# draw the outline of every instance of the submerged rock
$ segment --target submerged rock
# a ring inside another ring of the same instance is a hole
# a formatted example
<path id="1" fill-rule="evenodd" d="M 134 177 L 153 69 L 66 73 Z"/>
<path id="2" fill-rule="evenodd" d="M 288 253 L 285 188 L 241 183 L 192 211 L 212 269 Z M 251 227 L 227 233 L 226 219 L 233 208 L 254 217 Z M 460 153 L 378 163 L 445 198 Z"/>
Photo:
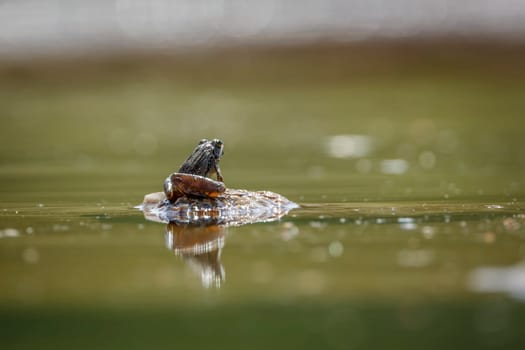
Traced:
<path id="1" fill-rule="evenodd" d="M 174 203 L 170 203 L 163 192 L 152 193 L 145 196 L 143 204 L 139 208 L 143 211 L 146 218 L 155 222 L 186 224 L 209 224 L 233 226 L 259 222 L 266 222 L 278 220 L 292 209 L 300 207 L 297 204 L 278 194 L 268 191 L 251 191 L 235 189 L 228 189 L 217 198 L 203 198 L 179 197 Z"/>

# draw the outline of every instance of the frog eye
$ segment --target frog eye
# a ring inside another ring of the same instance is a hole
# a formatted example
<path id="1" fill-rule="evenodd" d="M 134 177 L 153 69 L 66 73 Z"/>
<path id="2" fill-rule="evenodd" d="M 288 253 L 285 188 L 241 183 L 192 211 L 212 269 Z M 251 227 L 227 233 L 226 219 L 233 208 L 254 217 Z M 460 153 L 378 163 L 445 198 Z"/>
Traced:
<path id="1" fill-rule="evenodd" d="M 216 159 L 217 157 L 217 159 L 224 155 L 224 148 L 223 144 L 221 140 L 215 139 L 214 141 L 213 139 L 214 147 L 213 152 Z"/>
<path id="2" fill-rule="evenodd" d="M 200 140 L 198 145 L 201 145 L 209 141 L 206 139 L 202 139 Z"/>

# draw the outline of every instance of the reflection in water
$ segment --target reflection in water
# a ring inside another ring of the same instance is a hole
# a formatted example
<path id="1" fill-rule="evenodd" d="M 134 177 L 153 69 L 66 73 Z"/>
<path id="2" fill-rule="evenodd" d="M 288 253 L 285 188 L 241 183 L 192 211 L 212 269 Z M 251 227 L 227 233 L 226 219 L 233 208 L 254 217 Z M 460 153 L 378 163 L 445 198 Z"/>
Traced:
<path id="1" fill-rule="evenodd" d="M 166 247 L 182 258 L 195 273 L 201 276 L 202 285 L 207 288 L 212 287 L 220 287 L 224 279 L 225 275 L 224 269 L 220 259 L 222 249 L 225 243 L 226 229 L 225 225 L 200 225 L 190 224 L 184 225 L 173 223 L 167 225 L 165 237 Z"/>
<path id="2" fill-rule="evenodd" d="M 260 222 L 269 222 L 278 220 L 291 210 L 299 206 L 280 195 L 269 191 L 262 191 L 254 192 L 243 190 L 228 189 L 220 198 L 213 199 L 207 198 L 180 198 L 173 205 L 167 202 L 164 194 L 160 192 L 146 195 L 143 204 L 136 208 L 142 210 L 147 220 L 164 223 L 168 223 L 165 236 L 166 246 L 185 261 L 196 274 L 200 274 L 203 286 L 207 288 L 212 287 L 220 287 L 224 279 L 225 273 L 220 259 L 228 226 L 238 226 Z M 298 232 L 294 225 L 287 227 L 283 233 L 283 238 L 292 239 Z"/>
<path id="3" fill-rule="evenodd" d="M 473 270 L 469 276 L 469 286 L 474 292 L 489 293 L 508 293 L 513 297 L 520 300 L 525 301 L 525 260 L 515 265 L 506 267 L 480 267 Z"/>
<path id="4" fill-rule="evenodd" d="M 447 244 L 453 238 L 476 246 L 477 251 L 479 244 L 501 247 L 505 240 L 521 239 L 525 225 L 524 202 L 473 202 L 432 202 L 308 203 L 293 211 L 292 219 L 279 225 L 278 236 L 274 226 L 271 230 L 282 240 L 290 243 L 278 246 L 280 250 L 304 256 L 314 265 L 308 268 L 296 266 L 298 291 L 316 294 L 323 290 L 325 276 L 331 276 L 331 270 L 323 270 L 322 264 L 334 258 L 354 266 L 353 274 L 361 276 L 363 266 L 374 271 L 378 263 L 384 263 L 395 267 L 400 275 L 411 275 L 422 268 L 435 272 L 442 284 L 449 285 L 451 290 L 457 287 L 454 275 L 464 271 L 460 259 L 450 255 L 446 249 L 456 252 L 457 240 L 449 249 Z M 221 216 L 203 215 L 210 212 L 195 211 L 198 206 L 186 211 L 177 211 L 179 220 L 169 223 L 165 232 L 166 246 L 182 259 L 189 268 L 200 277 L 204 288 L 222 287 L 225 279 L 225 269 L 221 262 L 221 255 L 229 226 L 239 226 L 241 221 L 247 224 L 257 221 L 261 216 L 226 216 L 224 211 Z M 521 265 L 512 270 L 500 270 L 480 269 L 472 273 L 469 289 L 477 292 L 506 291 L 523 299 L 523 269 Z M 273 269 L 267 261 L 254 264 L 254 283 L 274 283 Z M 162 208 L 144 205 L 142 209 L 146 218 L 157 222 L 166 217 L 166 211 L 174 212 L 174 207 Z M 374 254 L 366 254 L 367 250 L 386 240 L 394 243 L 379 260 Z M 265 222 L 280 219 L 287 211 L 283 211 L 264 218 Z M 360 282 L 363 289 L 373 288 L 367 278 Z M 491 256 L 481 260 L 491 267 Z M 196 214 L 184 219 L 180 213 Z M 426 288 L 426 279 L 418 275 L 423 281 L 422 288 Z M 283 282 L 283 288 L 289 288 L 288 282 Z M 462 282 L 460 288 L 466 288 Z M 398 287 L 403 289 L 402 282 Z"/>

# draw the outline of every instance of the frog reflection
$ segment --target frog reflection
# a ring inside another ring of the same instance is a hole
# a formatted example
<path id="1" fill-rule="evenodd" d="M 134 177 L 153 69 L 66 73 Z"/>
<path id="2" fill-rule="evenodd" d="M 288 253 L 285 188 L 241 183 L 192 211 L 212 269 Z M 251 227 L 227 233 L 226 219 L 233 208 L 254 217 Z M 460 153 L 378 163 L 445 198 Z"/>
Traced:
<path id="1" fill-rule="evenodd" d="M 209 225 L 183 224 L 171 223 L 167 225 L 165 237 L 166 247 L 182 258 L 195 273 L 201 276 L 202 285 L 207 288 L 212 287 L 220 287 L 225 277 L 225 272 L 221 260 L 221 252 L 225 242 L 226 230 L 225 226 L 213 224 Z"/>

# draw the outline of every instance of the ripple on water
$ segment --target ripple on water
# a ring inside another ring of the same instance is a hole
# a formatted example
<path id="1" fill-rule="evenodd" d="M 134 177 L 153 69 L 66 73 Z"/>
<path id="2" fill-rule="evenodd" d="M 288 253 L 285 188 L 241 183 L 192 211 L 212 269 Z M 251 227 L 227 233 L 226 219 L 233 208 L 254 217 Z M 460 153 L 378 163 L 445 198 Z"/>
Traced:
<path id="1" fill-rule="evenodd" d="M 352 224 L 372 223 L 379 224 L 387 224 L 398 223 L 403 229 L 410 230 L 416 229 L 419 223 L 441 222 L 446 223 L 469 220 L 478 220 L 482 218 L 506 217 L 504 223 L 506 230 L 519 230 L 522 226 L 520 222 L 525 203 L 519 202 L 489 204 L 468 202 L 463 203 L 455 202 L 437 202 L 404 202 L 396 203 L 366 202 L 324 203 L 317 204 L 313 203 L 303 203 L 300 208 L 294 211 L 294 217 L 311 218 L 309 225 L 314 228 L 323 228 L 327 223 Z M 431 235 L 430 228 L 425 228 L 426 235 Z"/>

